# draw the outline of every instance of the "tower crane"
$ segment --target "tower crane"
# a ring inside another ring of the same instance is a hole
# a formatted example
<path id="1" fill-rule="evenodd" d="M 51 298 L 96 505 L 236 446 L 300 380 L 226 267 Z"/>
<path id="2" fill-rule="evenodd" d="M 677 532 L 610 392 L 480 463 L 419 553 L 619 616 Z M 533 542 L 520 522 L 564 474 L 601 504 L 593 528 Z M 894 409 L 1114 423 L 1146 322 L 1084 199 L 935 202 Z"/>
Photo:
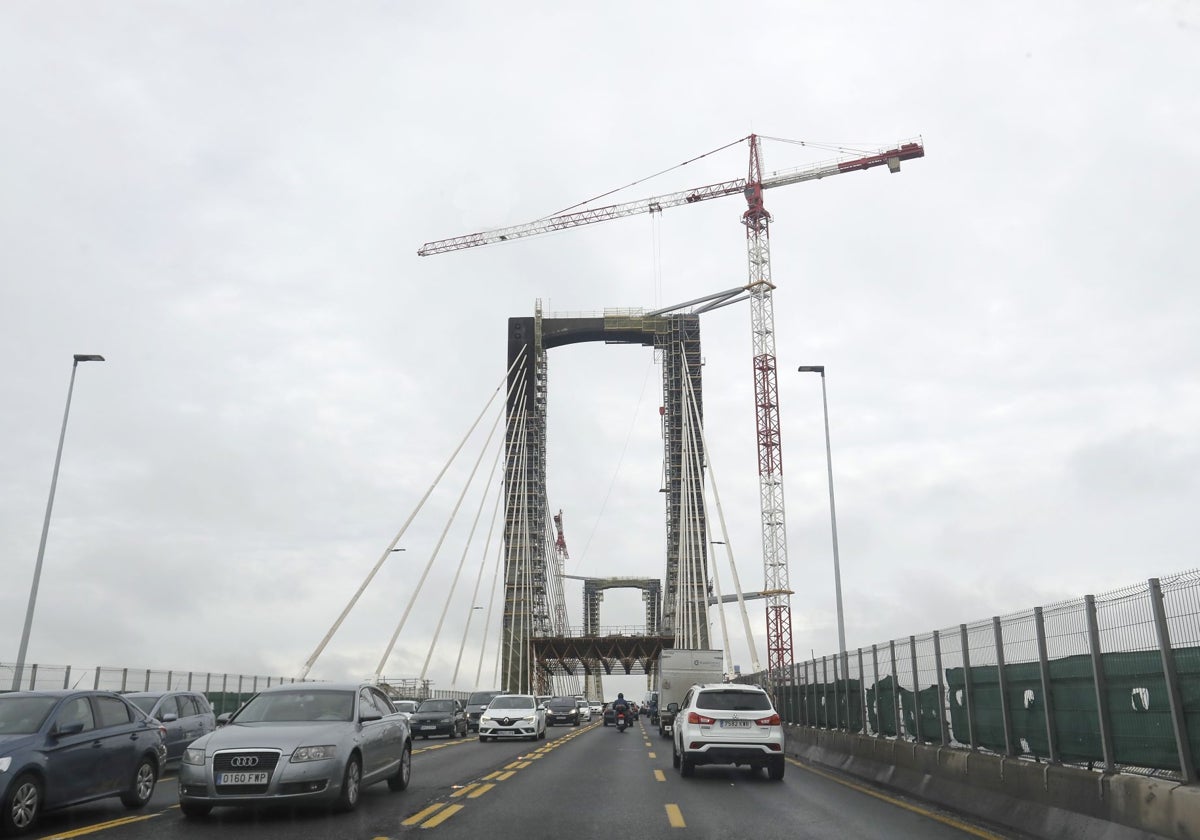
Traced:
<path id="1" fill-rule="evenodd" d="M 902 161 L 920 158 L 926 153 L 919 137 L 864 156 L 846 157 L 820 164 L 763 175 L 760 136 L 753 134 L 743 138 L 749 145 L 749 164 L 747 177 L 634 201 L 562 213 L 523 224 L 425 243 L 417 252 L 422 257 L 507 241 L 738 194 L 743 196 L 748 207 L 740 218 L 746 230 L 748 277 L 746 289 L 750 296 L 761 521 L 767 625 L 768 671 L 772 684 L 777 686 L 790 677 L 793 650 L 782 465 L 782 448 L 779 417 L 769 239 L 770 216 L 763 203 L 764 190 L 886 165 L 890 173 L 898 172 Z"/>

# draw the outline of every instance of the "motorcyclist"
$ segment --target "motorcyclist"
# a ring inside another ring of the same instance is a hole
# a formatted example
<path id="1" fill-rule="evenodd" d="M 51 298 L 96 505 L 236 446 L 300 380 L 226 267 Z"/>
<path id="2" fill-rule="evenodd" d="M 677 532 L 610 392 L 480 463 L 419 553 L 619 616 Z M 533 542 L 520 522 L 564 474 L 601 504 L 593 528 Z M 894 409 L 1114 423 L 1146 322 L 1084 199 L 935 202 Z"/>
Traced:
<path id="1" fill-rule="evenodd" d="M 617 697 L 612 704 L 612 708 L 614 713 L 614 717 L 623 713 L 628 721 L 629 709 L 628 701 L 624 697 L 623 693 L 619 693 Z"/>

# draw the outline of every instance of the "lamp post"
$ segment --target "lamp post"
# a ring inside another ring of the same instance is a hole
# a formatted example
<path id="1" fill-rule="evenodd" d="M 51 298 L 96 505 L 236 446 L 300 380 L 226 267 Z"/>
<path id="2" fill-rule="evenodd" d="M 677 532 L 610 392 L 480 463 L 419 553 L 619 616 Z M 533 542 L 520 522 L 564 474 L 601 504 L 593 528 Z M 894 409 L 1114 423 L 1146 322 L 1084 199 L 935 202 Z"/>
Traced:
<path id="1" fill-rule="evenodd" d="M 59 470 L 76 371 L 79 362 L 98 361 L 105 361 L 104 356 L 92 354 L 74 354 L 73 363 L 62 427 L 55 460 L 49 494 L 26 614 L 14 672 L 12 690 L 20 690 L 21 683 L 40 579 Z"/>
<path id="2" fill-rule="evenodd" d="M 825 380 L 825 367 L 821 366 L 800 366 L 797 372 L 819 373 L 821 378 L 827 462 L 829 497 L 831 520 L 834 574 L 835 580 L 836 612 L 839 644 L 839 653 L 844 661 L 846 654 L 846 644 L 845 637 L 837 530 L 836 525 L 836 513 L 830 442 L 829 419 Z"/>

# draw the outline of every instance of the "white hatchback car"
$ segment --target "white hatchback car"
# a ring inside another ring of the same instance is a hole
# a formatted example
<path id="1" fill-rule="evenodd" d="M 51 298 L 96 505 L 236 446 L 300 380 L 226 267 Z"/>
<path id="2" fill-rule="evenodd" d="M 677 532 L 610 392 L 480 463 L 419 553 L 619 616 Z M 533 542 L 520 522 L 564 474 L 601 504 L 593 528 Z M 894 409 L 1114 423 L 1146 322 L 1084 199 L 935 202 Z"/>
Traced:
<path id="1" fill-rule="evenodd" d="M 537 740 L 546 738 L 546 710 L 533 695 L 508 694 L 495 697 L 481 714 L 479 721 L 478 737 L 480 742 L 504 738 Z"/>
<path id="2" fill-rule="evenodd" d="M 673 749 L 673 764 L 685 778 L 691 776 L 696 765 L 711 764 L 747 765 L 756 771 L 765 767 L 771 780 L 783 780 L 785 766 L 784 735 L 781 719 L 764 689 L 749 685 L 717 683 L 692 686 L 688 691 L 675 718 Z"/>

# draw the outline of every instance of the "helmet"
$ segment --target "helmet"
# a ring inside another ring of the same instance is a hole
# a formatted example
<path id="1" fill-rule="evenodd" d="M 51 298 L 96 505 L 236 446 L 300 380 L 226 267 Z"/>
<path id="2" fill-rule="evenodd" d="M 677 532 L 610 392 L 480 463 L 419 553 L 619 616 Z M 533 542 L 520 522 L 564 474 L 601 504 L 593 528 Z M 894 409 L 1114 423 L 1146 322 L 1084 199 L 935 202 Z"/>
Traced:
<path id="1" fill-rule="evenodd" d="M 618 699 L 624 700 L 624 696 L 623 693 L 618 692 Z"/>

